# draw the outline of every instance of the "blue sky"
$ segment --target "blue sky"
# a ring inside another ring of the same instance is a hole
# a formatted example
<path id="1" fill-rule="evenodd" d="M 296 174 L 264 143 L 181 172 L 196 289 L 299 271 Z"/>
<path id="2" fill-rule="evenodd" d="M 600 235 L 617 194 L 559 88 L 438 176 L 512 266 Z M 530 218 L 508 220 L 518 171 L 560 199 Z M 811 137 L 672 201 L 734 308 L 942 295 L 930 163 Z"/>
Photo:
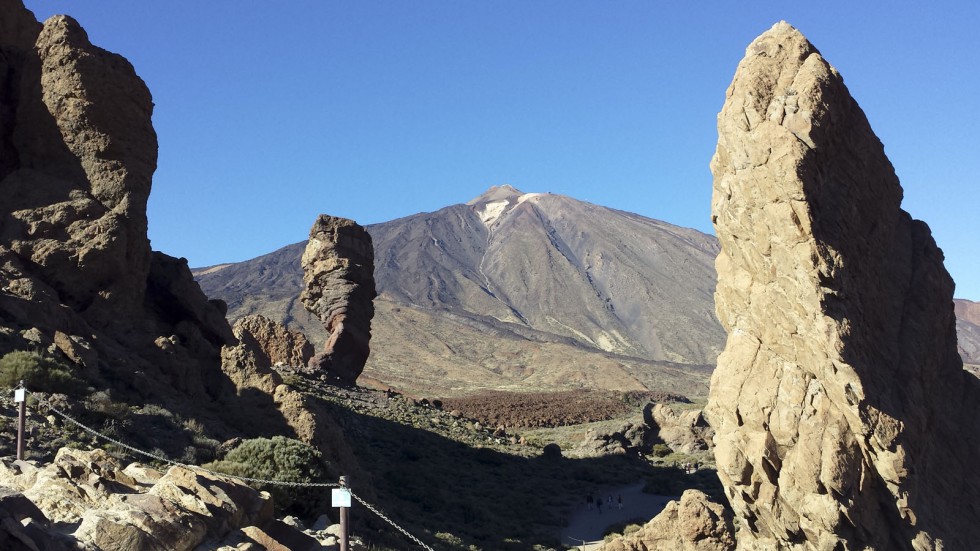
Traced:
<path id="1" fill-rule="evenodd" d="M 715 119 L 738 61 L 751 40 L 781 18 L 799 28 L 840 72 L 877 132 L 905 188 L 904 208 L 930 225 L 957 285 L 956 296 L 980 301 L 980 185 L 980 100 L 980 7 L 972 2 L 838 2 L 432 1 L 314 0 L 280 2 L 83 0 L 27 0 L 38 19 L 66 11 L 81 22 L 95 44 L 128 57 L 152 91 L 161 154 L 148 209 L 152 247 L 200 266 L 248 259 L 304 239 L 319 212 L 348 217 L 367 225 L 470 200 L 492 185 L 507 183 L 528 192 L 553 192 L 710 232 L 710 160 L 717 137 Z"/>

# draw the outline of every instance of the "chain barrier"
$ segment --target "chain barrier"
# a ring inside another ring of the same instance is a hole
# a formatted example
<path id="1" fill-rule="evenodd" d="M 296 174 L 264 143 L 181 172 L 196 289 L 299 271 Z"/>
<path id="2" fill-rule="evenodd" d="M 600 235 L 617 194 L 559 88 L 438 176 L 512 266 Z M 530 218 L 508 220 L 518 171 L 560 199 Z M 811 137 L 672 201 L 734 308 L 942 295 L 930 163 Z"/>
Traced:
<path id="1" fill-rule="evenodd" d="M 175 461 L 163 456 L 139 449 L 104 434 L 82 423 L 53 405 L 43 397 L 26 390 L 27 394 L 35 398 L 40 405 L 62 418 L 69 423 L 94 436 L 136 454 L 144 456 L 171 465 L 203 472 L 215 476 L 224 477 L 257 484 L 264 484 L 291 487 L 343 488 L 340 483 L 315 483 L 268 480 L 228 474 L 198 466 Z M 383 514 L 380 510 L 346 488 L 352 497 L 366 508 L 427 551 L 434 551 L 433 549 Z M 6 406 L 11 406 L 12 402 L 7 399 L 8 392 L 3 392 L 0 396 L 0 400 Z"/>
<path id="2" fill-rule="evenodd" d="M 433 549 L 411 534 L 393 521 L 376 508 L 352 492 L 350 492 L 352 497 L 383 520 L 388 523 L 420 546 L 428 551 L 434 551 Z"/>

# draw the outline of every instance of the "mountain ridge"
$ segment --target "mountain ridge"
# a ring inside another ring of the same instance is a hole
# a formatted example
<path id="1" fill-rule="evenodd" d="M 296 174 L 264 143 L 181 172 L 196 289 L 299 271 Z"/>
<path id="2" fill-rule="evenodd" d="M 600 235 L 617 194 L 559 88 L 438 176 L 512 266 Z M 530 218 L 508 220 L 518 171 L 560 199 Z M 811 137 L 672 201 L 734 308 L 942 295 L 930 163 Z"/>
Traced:
<path id="1" fill-rule="evenodd" d="M 510 185 L 494 186 L 470 201 L 365 227 L 374 239 L 378 313 L 365 377 L 406 389 L 423 388 L 458 393 L 469 387 L 521 389 L 523 384 L 545 389 L 604 385 L 602 372 L 616 389 L 643 389 L 649 384 L 668 385 L 660 369 L 688 366 L 697 374 L 712 366 L 725 340 L 713 313 L 714 261 L 719 246 L 713 236 L 650 218 L 549 193 L 526 193 Z M 297 301 L 302 285 L 299 260 L 306 242 L 298 242 L 248 261 L 194 269 L 195 275 L 207 295 L 227 301 L 231 320 L 256 312 L 304 331 L 314 342 L 326 338 L 323 329 Z M 708 386 L 706 380 L 650 389 L 702 395 Z M 492 333 L 509 352 L 494 359 L 494 347 L 474 344 Z M 562 383 L 561 376 L 542 377 L 540 369 L 565 371 L 570 363 L 575 374 Z M 971 343 L 962 351 L 968 364 L 974 347 Z M 636 376 L 645 369 L 653 369 L 657 375 Z M 436 375 L 421 375 L 423 365 Z M 527 363 L 540 362 L 531 374 Z M 537 356 L 521 348 L 534 347 Z"/>

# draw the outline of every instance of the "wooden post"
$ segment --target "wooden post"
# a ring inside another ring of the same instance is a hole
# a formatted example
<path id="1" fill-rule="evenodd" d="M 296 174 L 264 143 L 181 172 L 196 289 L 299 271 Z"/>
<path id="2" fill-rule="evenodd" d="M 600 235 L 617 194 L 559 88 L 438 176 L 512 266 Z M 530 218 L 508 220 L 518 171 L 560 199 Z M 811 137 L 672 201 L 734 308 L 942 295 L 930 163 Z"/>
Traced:
<path id="1" fill-rule="evenodd" d="M 349 507 L 340 507 L 339 515 L 340 527 L 340 539 L 339 543 L 340 551 L 349 551 Z M 340 476 L 339 483 L 342 489 L 348 489 L 348 480 L 347 476 Z"/>
<path id="2" fill-rule="evenodd" d="M 23 460 L 24 456 L 26 413 L 26 390 L 25 392 L 23 381 L 20 381 L 20 387 L 15 390 L 15 402 L 19 402 L 18 427 L 16 454 L 17 460 Z"/>

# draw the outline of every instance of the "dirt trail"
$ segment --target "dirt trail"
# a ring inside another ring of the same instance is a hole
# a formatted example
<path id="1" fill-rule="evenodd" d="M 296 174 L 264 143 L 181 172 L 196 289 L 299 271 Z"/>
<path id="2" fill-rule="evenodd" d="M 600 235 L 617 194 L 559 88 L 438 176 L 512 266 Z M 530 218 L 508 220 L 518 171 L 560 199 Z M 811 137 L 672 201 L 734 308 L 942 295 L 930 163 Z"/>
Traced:
<path id="1" fill-rule="evenodd" d="M 642 493 L 644 482 L 638 482 L 627 486 L 609 489 L 593 496 L 603 500 L 601 512 L 594 507 L 590 511 L 585 502 L 585 496 L 583 496 L 581 505 L 570 515 L 568 526 L 562 530 L 560 536 L 562 544 L 577 545 L 583 551 L 597 550 L 600 546 L 605 528 L 614 524 L 634 520 L 642 525 L 662 511 L 667 502 L 679 498 L 675 496 L 665 496 Z M 623 508 L 619 509 L 617 500 L 618 496 L 622 496 Z M 609 496 L 613 496 L 611 505 L 607 500 Z"/>

